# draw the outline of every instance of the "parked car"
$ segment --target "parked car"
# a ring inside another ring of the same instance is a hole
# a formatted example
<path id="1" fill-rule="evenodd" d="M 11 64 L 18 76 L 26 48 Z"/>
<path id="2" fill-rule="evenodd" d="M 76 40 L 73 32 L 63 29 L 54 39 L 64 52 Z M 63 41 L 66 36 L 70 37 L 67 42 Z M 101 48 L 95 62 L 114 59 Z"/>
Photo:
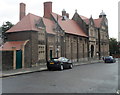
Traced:
<path id="1" fill-rule="evenodd" d="M 115 58 L 114 58 L 111 56 L 106 56 L 108 57 L 104 57 L 104 62 L 107 63 L 115 63 L 116 62 Z"/>
<path id="2" fill-rule="evenodd" d="M 68 59 L 64 57 L 60 57 L 58 58 L 53 58 L 47 62 L 47 66 L 48 70 L 56 70 L 54 69 L 58 70 L 62 70 L 67 68 L 72 69 L 73 65 L 71 61 Z"/>

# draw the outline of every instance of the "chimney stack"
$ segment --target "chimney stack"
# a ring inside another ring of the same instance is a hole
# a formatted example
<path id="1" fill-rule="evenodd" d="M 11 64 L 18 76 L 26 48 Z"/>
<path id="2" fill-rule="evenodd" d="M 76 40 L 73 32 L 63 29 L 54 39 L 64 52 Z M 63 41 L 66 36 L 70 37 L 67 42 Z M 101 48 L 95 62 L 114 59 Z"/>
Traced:
<path id="1" fill-rule="evenodd" d="M 66 16 L 66 12 L 64 8 L 62 11 L 62 16 Z"/>
<path id="2" fill-rule="evenodd" d="M 50 18 L 52 11 L 52 2 L 44 2 L 44 17 L 46 18 Z"/>
<path id="3" fill-rule="evenodd" d="M 19 17 L 20 21 L 26 14 L 26 4 L 22 3 L 20 3 L 20 11 L 19 15 L 20 13 L 20 19 Z"/>
<path id="4" fill-rule="evenodd" d="M 69 13 L 66 13 L 67 18 L 69 18 Z"/>
<path id="5" fill-rule="evenodd" d="M 69 13 L 66 13 L 65 9 L 63 9 L 62 12 L 62 20 L 65 20 L 69 19 Z"/>

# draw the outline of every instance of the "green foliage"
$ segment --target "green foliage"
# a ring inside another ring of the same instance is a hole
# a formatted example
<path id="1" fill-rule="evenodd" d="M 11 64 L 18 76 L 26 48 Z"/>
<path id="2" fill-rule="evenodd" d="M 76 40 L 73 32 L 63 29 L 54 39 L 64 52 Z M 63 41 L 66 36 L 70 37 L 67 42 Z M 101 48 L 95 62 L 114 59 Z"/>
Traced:
<path id="1" fill-rule="evenodd" d="M 11 22 L 7 21 L 6 23 L 2 25 L 2 31 L 5 32 L 10 29 L 13 25 Z"/>
<path id="2" fill-rule="evenodd" d="M 120 53 L 120 49 L 119 44 L 115 38 L 110 38 L 109 41 L 109 45 L 110 55 L 117 54 L 119 54 Z"/>
<path id="3" fill-rule="evenodd" d="M 6 31 L 10 29 L 13 25 L 11 22 L 8 21 L 4 23 L 0 28 L 0 34 L 2 34 L 2 37 L 4 43 L 6 40 Z"/>

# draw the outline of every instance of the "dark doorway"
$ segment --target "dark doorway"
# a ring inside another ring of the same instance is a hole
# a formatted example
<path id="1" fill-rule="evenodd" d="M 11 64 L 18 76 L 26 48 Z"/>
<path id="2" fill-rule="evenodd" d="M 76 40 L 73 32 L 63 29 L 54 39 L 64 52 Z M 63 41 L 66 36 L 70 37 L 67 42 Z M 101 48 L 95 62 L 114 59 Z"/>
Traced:
<path id="1" fill-rule="evenodd" d="M 91 58 L 93 58 L 94 54 L 94 47 L 95 46 L 91 45 Z"/>
<path id="2" fill-rule="evenodd" d="M 52 59 L 52 50 L 50 50 L 50 59 Z"/>
<path id="3" fill-rule="evenodd" d="M 22 68 L 22 51 L 21 50 L 17 50 L 16 53 L 16 69 Z"/>

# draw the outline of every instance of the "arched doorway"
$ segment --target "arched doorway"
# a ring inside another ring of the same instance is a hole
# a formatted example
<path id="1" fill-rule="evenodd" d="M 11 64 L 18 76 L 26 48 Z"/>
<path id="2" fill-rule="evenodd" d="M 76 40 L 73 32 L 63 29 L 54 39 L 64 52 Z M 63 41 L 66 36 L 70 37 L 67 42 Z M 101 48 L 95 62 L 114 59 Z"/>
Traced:
<path id="1" fill-rule="evenodd" d="M 91 58 L 93 58 L 94 54 L 94 47 L 95 46 L 91 45 Z"/>

